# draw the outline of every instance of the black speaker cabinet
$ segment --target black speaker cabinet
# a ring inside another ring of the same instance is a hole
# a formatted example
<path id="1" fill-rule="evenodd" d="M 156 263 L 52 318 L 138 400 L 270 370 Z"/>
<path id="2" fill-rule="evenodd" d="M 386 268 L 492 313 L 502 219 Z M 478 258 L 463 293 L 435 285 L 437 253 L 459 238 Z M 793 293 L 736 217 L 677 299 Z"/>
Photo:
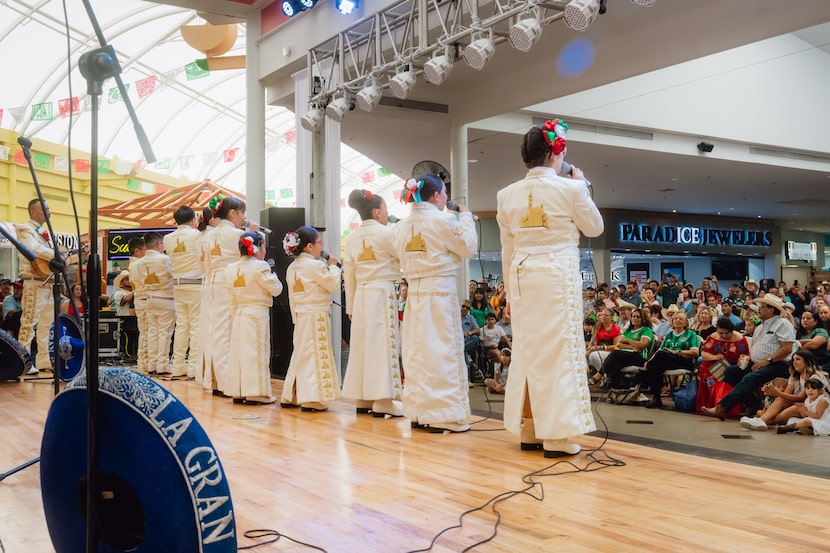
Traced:
<path id="1" fill-rule="evenodd" d="M 287 232 L 292 231 L 305 224 L 305 208 L 279 208 L 269 207 L 261 211 L 260 221 L 263 226 L 272 230 L 271 234 L 266 236 L 266 258 L 275 260 L 271 270 L 277 274 L 284 287 L 282 294 L 276 298 L 271 310 L 271 373 L 275 378 L 284 379 L 287 372 L 293 348 L 293 327 L 285 278 L 288 265 L 293 261 L 293 257 L 286 255 L 282 248 L 282 240 Z"/>
<path id="2" fill-rule="evenodd" d="M 121 334 L 121 320 L 111 311 L 101 311 L 99 317 L 99 358 L 115 358 L 119 357 Z"/>

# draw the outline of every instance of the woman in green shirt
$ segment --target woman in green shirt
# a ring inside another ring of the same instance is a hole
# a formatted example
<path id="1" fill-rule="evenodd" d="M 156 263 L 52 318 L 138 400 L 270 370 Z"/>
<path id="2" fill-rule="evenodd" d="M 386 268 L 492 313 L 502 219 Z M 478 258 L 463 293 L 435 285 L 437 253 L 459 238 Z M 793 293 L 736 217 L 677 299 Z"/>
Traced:
<path id="1" fill-rule="evenodd" d="M 672 331 L 666 334 L 659 350 L 655 352 L 645 364 L 645 382 L 653 395 L 651 400 L 645 406 L 649 408 L 662 407 L 662 402 L 660 396 L 664 371 L 681 368 L 693 371 L 695 361 L 699 355 L 700 349 L 700 338 L 696 332 L 688 328 L 688 320 L 685 312 L 678 311 L 671 317 Z"/>
<path id="2" fill-rule="evenodd" d="M 630 325 L 623 333 L 613 350 L 605 360 L 600 370 L 591 379 L 594 384 L 601 383 L 603 375 L 607 378 L 613 388 L 622 388 L 622 368 L 630 366 L 643 366 L 653 339 L 653 332 L 651 326 L 651 320 L 642 309 L 633 309 L 630 318 Z"/>

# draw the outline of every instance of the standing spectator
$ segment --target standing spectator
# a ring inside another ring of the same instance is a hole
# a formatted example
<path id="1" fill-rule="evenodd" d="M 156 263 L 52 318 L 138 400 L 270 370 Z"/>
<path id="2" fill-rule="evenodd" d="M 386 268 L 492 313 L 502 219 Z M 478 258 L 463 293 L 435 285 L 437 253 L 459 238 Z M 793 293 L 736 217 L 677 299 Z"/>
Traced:
<path id="1" fill-rule="evenodd" d="M 173 271 L 176 318 L 174 336 L 172 373 L 173 377 L 187 377 L 195 380 L 199 343 L 200 301 L 204 277 L 200 264 L 200 253 L 197 248 L 197 243 L 200 233 L 197 229 L 197 223 L 194 211 L 187 204 L 177 208 L 173 214 L 177 227 L 173 232 L 166 235 L 163 240 L 165 251 L 170 258 Z M 188 349 L 191 355 L 188 359 Z"/>
<path id="2" fill-rule="evenodd" d="M 788 291 L 788 296 L 791 302 L 794 306 L 794 311 L 793 315 L 797 321 L 799 320 L 808 302 L 807 298 L 797 280 L 795 281 Z"/>
<path id="3" fill-rule="evenodd" d="M 457 277 L 463 263 L 476 252 L 478 239 L 472 214 L 461 204 L 458 215 L 446 212 L 447 192 L 444 182 L 437 176 L 427 174 L 407 181 L 401 195 L 402 201 L 412 204 L 411 214 L 393 227 L 393 243 L 401 260 L 402 269 L 409 285 L 409 298 L 402 328 L 402 350 L 403 364 L 406 369 L 406 384 L 403 395 L 403 413 L 416 425 L 428 425 L 436 431 L 465 432 L 471 427 L 465 421 L 470 415 L 469 392 L 464 359 L 462 332 L 458 320 Z"/>
<path id="4" fill-rule="evenodd" d="M 601 235 L 604 228 L 602 217 L 592 199 L 582 171 L 572 166 L 571 178 L 558 177 L 565 157 L 567 125 L 559 119 L 531 128 L 525 135 L 521 147 L 522 159 L 528 171 L 524 178 L 499 191 L 497 198 L 497 220 L 500 230 L 503 269 L 511 315 L 515 327 L 514 338 L 517 360 L 506 395 L 504 418 L 505 427 L 514 434 L 520 434 L 521 449 L 544 449 L 546 457 L 576 454 L 582 449 L 569 438 L 593 431 L 596 427 L 591 410 L 581 329 L 579 251 L 580 233 L 592 237 Z"/>
<path id="5" fill-rule="evenodd" d="M 134 295 L 129 277 L 129 271 L 123 270 L 117 275 L 113 281 L 113 285 L 114 291 L 112 297 L 112 303 L 115 305 L 116 316 L 129 316 Z"/>
<path id="6" fill-rule="evenodd" d="M 625 287 L 625 291 L 622 295 L 622 299 L 633 304 L 638 305 L 640 302 L 640 296 L 639 287 L 637 282 L 632 280 L 627 283 Z"/>
<path id="7" fill-rule="evenodd" d="M 169 360 L 169 353 L 175 318 L 175 307 L 173 297 L 173 279 L 170 258 L 163 253 L 163 242 L 160 234 L 153 232 L 144 234 L 144 242 L 147 249 L 145 256 L 131 264 L 131 282 L 139 290 L 146 299 L 147 351 L 147 366 L 149 374 L 170 375 Z"/>
<path id="8" fill-rule="evenodd" d="M 20 276 L 23 282 L 22 312 L 18 340 L 25 349 L 31 352 L 31 343 L 34 336 L 35 323 L 41 329 L 50 329 L 54 321 L 52 287 L 42 285 L 50 275 L 39 267 L 54 259 L 54 245 L 46 224 L 50 211 L 47 203 L 34 198 L 28 205 L 28 211 L 30 219 L 27 223 L 16 225 L 16 233 L 19 241 L 36 255 L 37 259 L 31 262 L 20 252 L 19 257 Z M 41 330 L 37 335 L 37 353 L 34 365 L 28 374 L 35 374 L 40 370 L 52 370 L 52 364 L 49 354 L 49 330 Z"/>
<path id="9" fill-rule="evenodd" d="M 227 394 L 233 396 L 235 404 L 243 401 L 247 404 L 270 404 L 277 400 L 272 394 L 270 367 L 270 348 L 253 346 L 270 344 L 270 310 L 274 298 L 282 292 L 283 285 L 265 260 L 265 242 L 263 234 L 248 231 L 240 237 L 239 249 L 242 259 L 227 266 L 225 278 L 228 288 L 232 314 L 231 347 L 226 383 Z M 253 337 L 258 344 L 252 344 Z"/>
<path id="10" fill-rule="evenodd" d="M 342 390 L 343 396 L 355 399 L 358 412 L 371 411 L 379 416 L 386 414 L 396 417 L 404 415 L 392 400 L 401 400 L 400 337 L 398 306 L 395 295 L 395 281 L 400 275 L 400 263 L 392 242 L 392 230 L 388 225 L 388 210 L 384 199 L 368 190 L 356 189 L 351 192 L 348 199 L 349 206 L 357 211 L 362 221 L 360 227 L 350 234 L 346 240 L 343 262 L 346 313 L 352 321 L 349 357 Z"/>
<path id="11" fill-rule="evenodd" d="M 301 226 L 296 231 L 287 233 L 283 240 L 284 251 L 295 258 L 287 269 L 286 280 L 294 328 L 293 351 L 282 390 L 281 407 L 287 408 L 299 405 L 303 411 L 310 412 L 327 410 L 329 401 L 340 398 L 340 385 L 331 345 L 331 294 L 339 292 L 341 285 L 341 271 L 335 256 L 329 256 L 327 260 L 322 260 L 323 244 L 322 235 L 315 229 L 308 226 Z"/>
<path id="12" fill-rule="evenodd" d="M 785 319 L 780 316 L 784 303 L 776 296 L 768 294 L 753 301 L 759 306 L 761 323 L 755 329 L 750 346 L 750 364 L 745 368 L 732 364 L 725 370 L 725 381 L 734 386 L 733 390 L 728 394 L 713 408 L 702 408 L 703 414 L 725 420 L 727 413 L 738 403 L 750 404 L 755 403 L 755 392 L 761 384 L 769 381 L 776 377 L 786 377 L 788 373 L 788 362 L 792 355 L 792 348 L 795 341 L 795 328 Z M 749 405 L 751 409 L 757 405 Z"/>
<path id="13" fill-rule="evenodd" d="M 659 285 L 658 292 L 662 299 L 662 306 L 667 309 L 671 304 L 676 304 L 680 291 L 677 275 L 673 273 L 664 274 L 663 282 Z"/>

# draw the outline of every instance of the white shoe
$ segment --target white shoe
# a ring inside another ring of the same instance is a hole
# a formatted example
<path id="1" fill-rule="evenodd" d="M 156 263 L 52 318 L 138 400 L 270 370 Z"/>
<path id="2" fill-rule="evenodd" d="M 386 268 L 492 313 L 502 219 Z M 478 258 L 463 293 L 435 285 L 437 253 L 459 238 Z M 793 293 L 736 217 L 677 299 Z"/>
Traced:
<path id="1" fill-rule="evenodd" d="M 39 369 L 33 366 L 28 370 L 26 374 L 29 375 L 34 375 L 39 374 Z"/>
<path id="2" fill-rule="evenodd" d="M 259 405 L 270 404 L 275 403 L 277 398 L 273 396 L 245 396 L 245 404 L 254 405 Z"/>
<path id="3" fill-rule="evenodd" d="M 578 454 L 581 450 L 580 444 L 569 442 L 568 439 L 559 439 L 555 440 L 543 440 L 544 457 L 551 458 Z"/>
<path id="4" fill-rule="evenodd" d="M 374 417 L 379 418 L 389 414 L 392 417 L 402 417 L 403 413 L 401 409 L 395 406 L 392 399 L 387 399 L 374 401 L 371 408 Z"/>
<path id="5" fill-rule="evenodd" d="M 537 450 L 542 448 L 542 440 L 537 438 L 535 434 L 535 426 L 532 418 L 526 416 L 523 420 L 520 441 L 520 446 L 521 450 Z"/>
<path id="6" fill-rule="evenodd" d="M 741 424 L 742 426 L 751 430 L 765 431 L 768 429 L 767 425 L 761 418 L 757 417 L 749 418 L 744 416 L 741 420 Z M 746 422 L 742 419 L 747 418 Z"/>
<path id="7" fill-rule="evenodd" d="M 465 432 L 470 430 L 470 425 L 465 423 L 457 422 L 443 422 L 439 423 L 429 423 L 428 427 L 431 433 L 440 433 L 446 430 L 452 432 Z"/>

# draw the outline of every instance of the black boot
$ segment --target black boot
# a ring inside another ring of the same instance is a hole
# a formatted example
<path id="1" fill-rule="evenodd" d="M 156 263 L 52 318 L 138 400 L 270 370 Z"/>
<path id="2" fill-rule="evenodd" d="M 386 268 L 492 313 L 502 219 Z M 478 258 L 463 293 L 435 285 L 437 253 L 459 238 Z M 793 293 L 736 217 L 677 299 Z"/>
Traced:
<path id="1" fill-rule="evenodd" d="M 655 408 L 662 408 L 662 401 L 660 396 L 660 392 L 655 392 L 651 400 L 648 401 L 645 405 L 645 407 L 650 409 Z"/>
<path id="2" fill-rule="evenodd" d="M 777 427 L 776 432 L 778 434 L 783 434 L 791 432 L 796 432 L 797 430 L 795 424 L 787 424 L 789 425 L 779 426 Z"/>

